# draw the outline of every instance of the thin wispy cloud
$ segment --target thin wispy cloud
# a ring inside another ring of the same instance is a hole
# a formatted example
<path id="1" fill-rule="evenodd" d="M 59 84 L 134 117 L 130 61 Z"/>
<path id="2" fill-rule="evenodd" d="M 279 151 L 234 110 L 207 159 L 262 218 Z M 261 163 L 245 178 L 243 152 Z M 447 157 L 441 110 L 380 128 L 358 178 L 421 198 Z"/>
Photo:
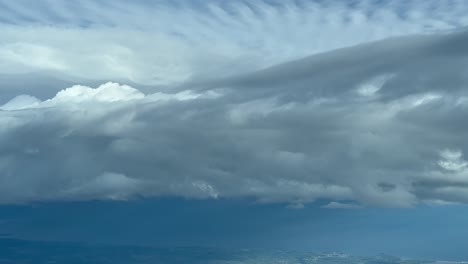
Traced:
<path id="1" fill-rule="evenodd" d="M 468 25 L 467 1 L 452 1 L 448 4 L 437 1 L 346 1 L 326 2 L 306 1 L 286 2 L 278 1 L 232 2 L 210 1 L 49 1 L 2 1 L 0 11 L 1 22 L 0 73 L 22 73 L 34 71 L 43 71 L 69 79 L 128 80 L 142 84 L 171 84 L 193 78 L 231 75 L 267 67 L 279 63 L 309 55 L 389 37 L 412 34 L 424 34 L 456 29 Z"/>

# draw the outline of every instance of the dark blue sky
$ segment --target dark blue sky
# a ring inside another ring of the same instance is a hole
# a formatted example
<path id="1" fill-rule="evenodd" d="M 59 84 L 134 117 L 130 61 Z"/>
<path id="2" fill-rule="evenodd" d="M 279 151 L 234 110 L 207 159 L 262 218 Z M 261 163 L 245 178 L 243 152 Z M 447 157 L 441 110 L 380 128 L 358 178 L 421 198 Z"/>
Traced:
<path id="1" fill-rule="evenodd" d="M 249 201 L 161 199 L 146 199 L 126 202 L 89 202 L 55 203 L 0 207 L 0 233 L 7 233 L 14 237 L 38 240 L 80 241 L 96 243 L 151 245 L 156 246 L 208 246 L 234 248 L 275 248 L 319 252 L 338 251 L 359 255 L 373 255 L 377 253 L 384 253 L 406 257 L 430 259 L 459 260 L 467 259 L 466 246 L 466 238 L 468 234 L 468 206 L 420 207 L 409 209 L 322 209 L 318 202 L 300 210 L 289 209 L 282 205 L 260 205 Z"/>

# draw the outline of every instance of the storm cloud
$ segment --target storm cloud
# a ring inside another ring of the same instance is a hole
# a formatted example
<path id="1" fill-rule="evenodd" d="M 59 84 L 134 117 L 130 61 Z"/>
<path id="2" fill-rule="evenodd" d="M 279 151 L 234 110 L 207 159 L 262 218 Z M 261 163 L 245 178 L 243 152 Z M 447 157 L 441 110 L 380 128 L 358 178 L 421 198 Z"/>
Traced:
<path id="1" fill-rule="evenodd" d="M 131 86 L 110 82 L 94 87 L 76 85 L 62 90 L 53 97 L 45 100 L 28 95 L 20 95 L 0 107 L 0 203 L 15 203 L 56 200 L 125 199 L 155 196 L 173 196 L 199 199 L 252 198 L 259 202 L 281 202 L 297 208 L 318 199 L 331 200 L 329 208 L 358 208 L 362 206 L 409 207 L 421 204 L 468 203 L 468 151 L 466 118 L 468 114 L 468 34 L 463 31 L 393 38 L 322 53 L 265 69 L 220 78 L 212 77 L 175 84 L 164 91 L 143 92 Z"/>

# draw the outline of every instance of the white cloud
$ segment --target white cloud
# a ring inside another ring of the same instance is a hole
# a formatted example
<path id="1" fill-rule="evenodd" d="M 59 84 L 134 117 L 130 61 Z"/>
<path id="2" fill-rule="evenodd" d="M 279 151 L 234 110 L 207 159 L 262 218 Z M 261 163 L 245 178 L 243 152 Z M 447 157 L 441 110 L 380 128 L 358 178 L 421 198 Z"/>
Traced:
<path id="1" fill-rule="evenodd" d="M 363 207 L 361 206 L 356 204 L 350 203 L 335 202 L 331 202 L 326 205 L 323 206 L 323 208 L 334 209 L 358 209 Z"/>
<path id="2" fill-rule="evenodd" d="M 0 110 L 18 110 L 32 108 L 39 108 L 59 106 L 66 107 L 72 105 L 78 105 L 88 103 L 98 104 L 101 103 L 107 104 L 112 103 L 137 101 L 156 102 L 166 102 L 174 100 L 179 101 L 193 100 L 199 98 L 216 98 L 222 95 L 214 92 L 195 93 L 194 91 L 186 90 L 176 93 L 168 93 L 158 92 L 146 95 L 137 89 L 130 86 L 112 82 L 107 82 L 95 88 L 81 85 L 75 85 L 58 92 L 53 98 L 43 101 L 29 95 L 20 95 L 12 99 L 3 105 L 0 106 Z"/>
<path id="3" fill-rule="evenodd" d="M 387 74 L 388 75 L 379 76 L 375 78 L 360 85 L 359 86 L 356 91 L 360 95 L 366 97 L 370 97 L 375 96 L 379 93 L 378 92 L 382 87 L 392 76 Z"/>
<path id="4" fill-rule="evenodd" d="M 114 83 L 109 82 L 100 86 L 95 89 L 89 87 L 78 85 L 68 88 L 57 93 L 57 95 L 52 99 L 45 102 L 53 104 L 56 103 L 78 103 L 86 101 L 110 102 L 125 101 L 130 100 L 141 99 L 145 97 L 145 95 L 136 89 L 126 85 L 121 85 Z"/>
<path id="5" fill-rule="evenodd" d="M 4 105 L 0 106 L 0 110 L 19 110 L 33 107 L 38 106 L 41 102 L 40 100 L 32 96 L 28 95 L 19 95 L 12 99 Z"/>
<path id="6" fill-rule="evenodd" d="M 439 166 L 446 170 L 453 171 L 460 171 L 464 169 L 464 168 L 468 166 L 468 162 L 467 162 L 462 159 L 462 155 L 461 151 L 457 150 L 456 151 L 452 150 L 445 150 L 441 152 L 441 156 L 443 159 L 438 162 Z"/>
<path id="7" fill-rule="evenodd" d="M 171 0 L 154 3 L 115 0 L 98 4 L 91 1 L 64 2 L 60 1 L 48 2 L 36 1 L 32 4 L 28 1 L 2 1 L 7 8 L 0 10 L 0 15 L 5 21 L 0 27 L 0 73 L 20 73 L 42 71 L 74 81 L 82 79 L 123 81 L 127 80 L 142 84 L 171 84 L 181 82 L 190 78 L 229 75 L 262 68 L 308 55 L 394 36 L 431 33 L 439 31 L 459 28 L 468 25 L 468 6 L 465 1 L 455 1 L 449 9 L 445 3 L 433 0 L 423 2 L 415 1 L 410 3 L 400 0 L 387 3 L 374 4 L 369 1 L 359 1 L 353 6 L 346 1 L 321 4 L 313 1 L 285 2 L 272 4 L 265 1 L 224 3 L 217 1 L 204 1 L 197 6 L 188 2 L 175 4 Z"/>
<path id="8" fill-rule="evenodd" d="M 0 48 L 0 57 L 2 61 L 2 73 L 12 73 L 25 71 L 40 70 L 51 70 L 62 71 L 67 70 L 67 68 L 62 60 L 54 49 L 50 47 L 38 45 L 30 43 L 14 42 L 1 45 Z"/>

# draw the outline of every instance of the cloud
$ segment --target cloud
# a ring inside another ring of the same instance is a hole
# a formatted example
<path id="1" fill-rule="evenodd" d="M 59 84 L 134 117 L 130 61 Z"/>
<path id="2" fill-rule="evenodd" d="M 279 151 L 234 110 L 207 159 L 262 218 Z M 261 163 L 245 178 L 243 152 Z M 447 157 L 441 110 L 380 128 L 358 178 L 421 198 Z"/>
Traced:
<path id="1" fill-rule="evenodd" d="M 54 103 L 58 102 L 63 103 L 78 103 L 86 101 L 109 102 L 125 101 L 130 100 L 141 99 L 145 97 L 145 95 L 136 89 L 126 85 L 120 85 L 113 83 L 107 83 L 100 86 L 95 89 L 89 87 L 77 85 L 59 92 L 54 98 L 47 102 Z"/>
<path id="2" fill-rule="evenodd" d="M 356 204 L 350 203 L 332 202 L 331 202 L 326 205 L 322 206 L 322 208 L 333 209 L 358 209 L 363 207 Z"/>
<path id="3" fill-rule="evenodd" d="M 33 96 L 27 95 L 19 95 L 0 107 L 0 110 L 18 110 L 22 109 L 29 108 L 39 105 L 40 101 L 40 100 Z"/>
<path id="4" fill-rule="evenodd" d="M 218 1 L 158 1 L 153 3 L 146 1 L 33 1 L 20 0 L 16 1 L 1 0 L 0 5 L 0 74 L 11 74 L 39 72 L 77 83 L 83 79 L 96 80 L 131 81 L 138 84 L 161 85 L 180 83 L 191 79 L 210 78 L 214 76 L 232 76 L 310 55 L 390 37 L 414 34 L 425 34 L 456 29 L 468 25 L 468 4 L 462 0 L 446 3 L 435 0 L 423 1 L 337 1 L 329 4 L 318 1 L 241 1 L 225 3 Z"/>
<path id="5" fill-rule="evenodd" d="M 140 188 L 139 185 L 144 183 L 137 179 L 131 178 L 121 174 L 105 172 L 89 181 L 75 187 L 65 190 L 60 195 L 64 197 L 72 197 L 76 195 L 80 196 L 84 199 L 101 199 L 124 200 L 126 199 Z"/>
<path id="6" fill-rule="evenodd" d="M 421 204 L 448 204 L 468 202 L 466 123 L 468 96 L 466 92 L 468 39 L 466 31 L 447 34 L 395 38 L 315 55 L 262 70 L 225 78 L 200 82 L 188 82 L 167 90 L 144 93 L 137 88 L 116 83 L 106 83 L 95 88 L 77 85 L 58 92 L 54 97 L 44 100 L 24 95 L 14 98 L 0 107 L 0 203 L 10 203 L 57 200 L 117 199 L 157 196 L 176 196 L 194 199 L 215 198 L 253 198 L 260 202 L 282 202 L 295 209 L 318 199 L 331 200 L 329 207 L 345 207 L 350 205 L 392 207 L 409 207 Z"/>
<path id="7" fill-rule="evenodd" d="M 465 142 L 467 106 L 468 35 L 462 28 L 468 24 L 467 1 L 452 1 L 450 5 L 438 2 L 370 1 L 322 3 L 311 1 L 278 2 L 270 1 L 222 3 L 218 1 L 186 2 L 109 1 L 105 2 L 77 1 L 0 1 L 0 105 L 0 203 L 11 203 L 54 200 L 121 199 L 152 196 L 181 196 L 189 198 L 254 198 L 259 202 L 285 202 L 295 209 L 317 199 L 328 199 L 332 208 L 344 201 L 364 206 L 408 207 L 420 204 L 467 203 L 467 146 Z"/>

